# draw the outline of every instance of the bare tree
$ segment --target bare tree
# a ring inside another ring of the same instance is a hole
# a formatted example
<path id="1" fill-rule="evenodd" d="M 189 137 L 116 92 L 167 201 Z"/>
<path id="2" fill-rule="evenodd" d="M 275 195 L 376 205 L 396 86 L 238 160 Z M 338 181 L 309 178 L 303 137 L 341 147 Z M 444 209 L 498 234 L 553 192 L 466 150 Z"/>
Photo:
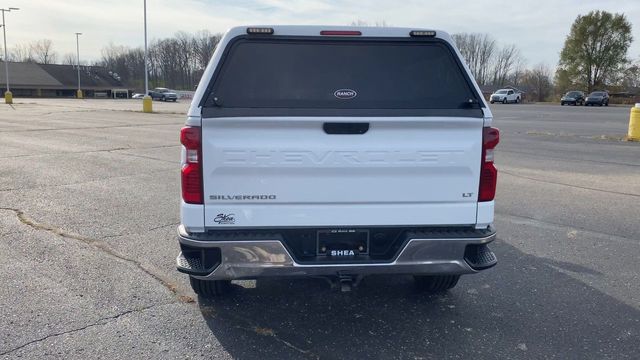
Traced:
<path id="1" fill-rule="evenodd" d="M 141 87 L 144 80 L 144 54 L 142 48 L 136 48 L 132 49 L 124 46 L 121 46 L 111 43 L 102 49 L 102 58 L 97 64 L 104 67 L 113 74 L 116 75 L 126 84 L 137 87 Z"/>
<path id="2" fill-rule="evenodd" d="M 23 44 L 16 44 L 10 52 L 9 57 L 8 55 L 9 60 L 19 62 L 32 62 L 34 61 L 30 47 L 30 46 Z"/>
<path id="3" fill-rule="evenodd" d="M 106 47 L 102 48 L 101 53 L 102 57 L 101 61 L 103 65 L 109 67 L 113 67 L 117 61 L 117 59 L 127 53 L 130 49 L 124 46 L 116 45 L 110 42 Z"/>
<path id="4" fill-rule="evenodd" d="M 357 19 L 359 20 L 352 21 L 350 25 L 352 26 L 367 27 L 387 27 L 389 26 L 385 20 L 377 21 L 373 23 L 371 23 L 361 19 Z"/>
<path id="5" fill-rule="evenodd" d="M 149 47 L 148 60 L 148 70 L 150 85 L 169 87 L 179 89 L 193 89 L 208 63 L 217 45 L 221 38 L 221 34 L 212 34 L 207 31 L 201 31 L 195 34 L 179 32 L 174 37 L 152 41 Z M 130 48 L 111 44 L 102 49 L 102 59 L 96 64 L 103 66 L 113 73 L 117 74 L 122 81 L 129 86 L 142 88 L 144 81 L 144 53 L 142 48 Z"/>
<path id="6" fill-rule="evenodd" d="M 482 85 L 488 84 L 490 80 L 489 74 L 494 54 L 496 50 L 496 41 L 487 34 L 477 34 L 461 33 L 459 34 L 454 34 L 453 38 L 463 57 L 466 61 L 477 82 Z"/>
<path id="7" fill-rule="evenodd" d="M 71 53 L 66 53 L 63 57 L 61 63 L 65 65 L 76 65 L 77 63 L 77 57 L 75 54 Z"/>
<path id="8" fill-rule="evenodd" d="M 204 69 L 207 65 L 211 58 L 215 49 L 221 38 L 220 34 L 213 35 L 208 30 L 204 30 L 195 34 L 193 39 L 194 45 L 194 55 L 196 63 L 198 68 Z"/>
<path id="9" fill-rule="evenodd" d="M 53 49 L 53 45 L 51 39 L 41 39 L 43 40 L 38 40 L 30 44 L 30 50 L 35 61 L 42 64 L 51 64 L 56 62 L 57 54 Z"/>
<path id="10" fill-rule="evenodd" d="M 516 87 L 521 87 L 524 80 L 524 76 L 526 73 L 526 62 L 522 56 L 518 56 L 513 66 L 513 68 L 509 74 L 507 82 Z"/>
<path id="11" fill-rule="evenodd" d="M 521 58 L 519 49 L 514 44 L 505 46 L 496 53 L 492 72 L 492 82 L 494 85 L 503 86 L 506 84 L 509 75 Z"/>
<path id="12" fill-rule="evenodd" d="M 537 65 L 532 69 L 527 71 L 524 82 L 529 90 L 534 94 L 533 99 L 536 101 L 546 101 L 551 94 L 553 89 L 553 84 L 551 76 L 551 70 L 543 63 Z"/>
<path id="13" fill-rule="evenodd" d="M 178 67 L 180 79 L 180 82 L 188 88 L 193 88 L 192 60 L 194 57 L 194 49 L 192 45 L 193 44 L 192 40 L 193 36 L 182 31 L 175 34 L 176 46 L 178 51 L 176 55 L 179 59 Z"/>

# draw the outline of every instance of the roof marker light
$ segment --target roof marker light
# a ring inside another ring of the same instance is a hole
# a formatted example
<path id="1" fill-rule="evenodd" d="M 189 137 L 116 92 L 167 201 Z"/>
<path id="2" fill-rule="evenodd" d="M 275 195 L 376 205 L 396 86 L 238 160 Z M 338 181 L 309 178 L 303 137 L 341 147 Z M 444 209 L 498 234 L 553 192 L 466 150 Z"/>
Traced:
<path id="1" fill-rule="evenodd" d="M 361 31 L 341 30 L 322 30 L 321 32 L 320 30 L 320 35 L 329 36 L 361 36 L 362 32 Z"/>
<path id="2" fill-rule="evenodd" d="M 436 35 L 436 31 L 415 30 L 414 30 L 410 32 L 410 36 L 413 37 L 435 37 Z"/>
<path id="3" fill-rule="evenodd" d="M 247 34 L 257 34 L 270 35 L 274 33 L 274 29 L 272 28 L 264 28 L 254 27 L 250 27 L 246 29 Z"/>

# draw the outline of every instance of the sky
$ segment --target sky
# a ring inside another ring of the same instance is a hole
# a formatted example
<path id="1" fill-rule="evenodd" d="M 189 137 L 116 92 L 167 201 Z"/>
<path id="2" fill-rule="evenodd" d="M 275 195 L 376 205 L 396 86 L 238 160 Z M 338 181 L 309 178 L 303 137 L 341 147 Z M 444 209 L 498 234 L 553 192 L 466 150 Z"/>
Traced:
<path id="1" fill-rule="evenodd" d="M 179 31 L 193 32 L 203 30 L 222 32 L 233 26 L 251 24 L 313 24 L 348 25 L 358 20 L 373 24 L 385 21 L 388 26 L 432 28 L 454 33 L 461 32 L 488 33 L 501 44 L 517 44 L 528 66 L 543 63 L 554 68 L 565 39 L 576 16 L 596 9 L 625 14 L 633 25 L 634 42 L 628 54 L 634 60 L 640 59 L 640 0 L 517 0 L 513 1 L 457 0 L 404 0 L 400 1 L 384 0 L 147 0 L 148 40 L 168 37 Z M 75 32 L 82 32 L 80 39 L 81 58 L 88 62 L 99 59 L 102 48 L 110 43 L 135 47 L 143 45 L 143 0 L 2 0 L 2 7 L 20 7 L 19 11 L 6 12 L 8 49 L 19 43 L 25 44 L 40 39 L 51 39 L 59 58 L 76 51 Z"/>

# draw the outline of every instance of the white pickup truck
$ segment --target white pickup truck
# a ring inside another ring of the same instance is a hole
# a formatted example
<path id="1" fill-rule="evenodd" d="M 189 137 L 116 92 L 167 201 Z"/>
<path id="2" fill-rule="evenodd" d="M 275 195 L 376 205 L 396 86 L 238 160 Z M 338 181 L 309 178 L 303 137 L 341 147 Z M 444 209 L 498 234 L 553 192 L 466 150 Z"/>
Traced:
<path id="1" fill-rule="evenodd" d="M 203 297 L 217 296 L 229 288 L 230 280 L 283 276 L 325 276 L 346 292 L 367 274 L 413 274 L 420 289 L 442 292 L 455 286 L 461 274 L 471 274 L 496 265 L 496 256 L 486 245 L 495 239 L 493 223 L 497 171 L 493 163 L 493 152 L 499 140 L 499 131 L 492 127 L 492 114 L 448 33 L 423 29 L 321 26 L 251 26 L 232 28 L 223 36 L 198 86 L 182 134 L 182 186 L 181 223 L 177 230 L 181 251 L 177 258 L 178 270 L 189 275 L 194 292 Z"/>
<path id="2" fill-rule="evenodd" d="M 505 104 L 510 103 L 520 103 L 522 95 L 521 93 L 512 89 L 500 89 L 492 93 L 490 97 L 490 104 L 497 102 Z"/>

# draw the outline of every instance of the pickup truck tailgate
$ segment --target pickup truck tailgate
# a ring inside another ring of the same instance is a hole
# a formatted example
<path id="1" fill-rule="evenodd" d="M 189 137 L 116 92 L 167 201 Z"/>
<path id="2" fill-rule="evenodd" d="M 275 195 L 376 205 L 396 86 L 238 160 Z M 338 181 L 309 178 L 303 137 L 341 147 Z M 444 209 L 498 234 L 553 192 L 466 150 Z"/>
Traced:
<path id="1" fill-rule="evenodd" d="M 205 219 L 205 227 L 284 227 L 307 226 L 427 225 L 458 225 L 476 223 L 483 119 L 473 117 L 226 117 L 202 119 L 202 140 Z M 325 131 L 324 123 L 334 123 L 369 124 L 365 133 L 336 134 Z"/>

